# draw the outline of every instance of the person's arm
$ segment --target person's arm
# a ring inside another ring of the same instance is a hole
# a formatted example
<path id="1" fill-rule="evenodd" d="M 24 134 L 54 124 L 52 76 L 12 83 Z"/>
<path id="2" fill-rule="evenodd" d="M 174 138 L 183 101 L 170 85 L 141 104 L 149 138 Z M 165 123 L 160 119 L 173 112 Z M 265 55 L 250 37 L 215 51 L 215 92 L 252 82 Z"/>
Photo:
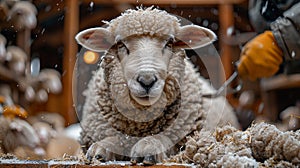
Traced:
<path id="1" fill-rule="evenodd" d="M 260 34 L 250 41 L 243 47 L 237 68 L 240 77 L 245 79 L 256 80 L 259 78 L 268 77 L 273 76 L 279 69 L 280 64 L 283 62 L 283 52 L 277 44 L 272 32 L 270 31 L 266 31 Z"/>
<path id="2" fill-rule="evenodd" d="M 280 17 L 275 20 L 275 21 L 271 23 L 271 29 L 278 45 L 281 49 L 285 58 L 286 62 L 287 61 L 294 59 L 300 59 L 300 3 L 295 4 L 295 5 L 285 12 L 283 14 L 284 17 Z"/>
<path id="3" fill-rule="evenodd" d="M 241 55 L 240 62 L 238 66 L 238 71 L 241 78 L 247 78 L 251 80 L 255 80 L 259 78 L 269 77 L 275 74 L 278 70 L 280 65 L 284 61 L 289 61 L 295 59 L 300 59 L 300 3 L 297 3 L 292 7 L 288 10 L 284 12 L 282 17 L 278 17 L 276 20 L 271 23 L 271 31 L 266 31 L 262 33 L 247 43 L 243 48 Z"/>

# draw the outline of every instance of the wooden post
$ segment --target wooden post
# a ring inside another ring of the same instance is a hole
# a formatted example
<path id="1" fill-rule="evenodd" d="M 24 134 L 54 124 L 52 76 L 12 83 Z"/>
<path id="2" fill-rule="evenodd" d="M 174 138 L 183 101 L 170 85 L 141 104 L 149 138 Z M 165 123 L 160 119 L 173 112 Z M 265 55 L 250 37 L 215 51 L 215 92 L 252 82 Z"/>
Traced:
<path id="1" fill-rule="evenodd" d="M 24 51 L 27 55 L 26 70 L 25 74 L 27 75 L 31 73 L 30 71 L 31 71 L 30 67 L 31 53 L 31 29 L 24 28 L 24 29 L 17 32 L 17 38 L 16 40 L 17 46 L 24 50 Z"/>
<path id="2" fill-rule="evenodd" d="M 73 123 L 77 121 L 75 110 L 73 105 L 72 88 L 73 71 L 76 59 L 77 50 L 78 50 L 77 44 L 74 37 L 78 31 L 79 23 L 79 5 L 78 0 L 66 0 L 65 3 L 65 10 L 64 33 L 64 46 L 63 69 L 63 73 L 62 77 L 63 85 L 63 93 L 61 103 L 60 102 L 62 109 L 62 115 L 65 117 L 66 121 L 66 125 L 72 124 Z"/>
<path id="3" fill-rule="evenodd" d="M 219 14 L 220 26 L 220 50 L 221 48 L 220 53 L 222 62 L 224 67 L 225 73 L 225 79 L 228 79 L 232 73 L 232 53 L 231 46 L 225 43 L 224 38 L 226 38 L 226 35 L 228 28 L 232 27 L 234 24 L 233 8 L 231 4 L 223 4 L 219 5 L 219 10 L 220 16 Z"/>
<path id="4" fill-rule="evenodd" d="M 29 59 L 30 57 L 30 51 L 31 45 L 30 46 L 31 41 L 30 43 L 31 37 L 30 39 L 31 34 L 31 30 L 29 29 L 24 28 L 26 29 L 18 31 L 17 36 L 17 46 L 18 46 L 23 49 L 28 56 Z"/>
<path id="5" fill-rule="evenodd" d="M 231 4 L 221 4 L 219 5 L 219 9 L 220 31 L 220 35 L 219 33 L 220 39 L 220 51 L 221 59 L 224 69 L 225 72 L 224 81 L 230 77 L 233 72 L 232 53 L 233 55 L 232 47 L 233 46 L 231 46 L 225 42 L 227 31 L 230 27 L 234 26 L 234 20 L 233 9 L 233 5 Z M 237 102 L 237 100 L 234 100 L 233 96 L 232 95 L 228 95 L 227 97 L 230 103 L 234 106 L 236 106 Z"/>

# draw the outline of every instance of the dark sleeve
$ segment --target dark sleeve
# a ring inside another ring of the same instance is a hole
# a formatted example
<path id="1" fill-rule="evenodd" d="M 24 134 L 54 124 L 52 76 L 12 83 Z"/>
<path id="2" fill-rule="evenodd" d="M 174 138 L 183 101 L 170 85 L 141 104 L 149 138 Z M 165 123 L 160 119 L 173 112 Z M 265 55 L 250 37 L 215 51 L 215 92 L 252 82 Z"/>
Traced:
<path id="1" fill-rule="evenodd" d="M 273 33 L 278 44 L 282 50 L 284 54 L 285 59 L 288 60 L 296 59 L 300 59 L 300 3 L 297 3 L 292 7 L 288 10 L 283 13 L 283 17 L 278 17 L 275 21 L 271 23 L 271 29 Z"/>
<path id="2" fill-rule="evenodd" d="M 270 23 L 274 21 L 279 17 L 283 17 L 283 12 L 287 10 L 292 4 L 291 3 L 292 2 L 294 3 L 295 0 L 289 0 L 278 2 L 276 2 L 280 0 L 249 0 L 248 6 L 249 10 L 248 11 L 249 17 L 251 24 L 257 33 L 262 33 L 266 30 L 270 30 Z M 290 3 L 286 3 L 289 1 Z"/>

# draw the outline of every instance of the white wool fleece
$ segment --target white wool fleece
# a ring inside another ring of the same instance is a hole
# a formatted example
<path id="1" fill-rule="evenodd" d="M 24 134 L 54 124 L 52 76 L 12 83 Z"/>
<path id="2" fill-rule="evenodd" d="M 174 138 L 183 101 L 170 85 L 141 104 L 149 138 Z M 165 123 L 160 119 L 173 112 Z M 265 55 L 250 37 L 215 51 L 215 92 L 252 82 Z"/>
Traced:
<path id="1" fill-rule="evenodd" d="M 145 9 L 139 8 L 135 10 L 130 9 L 125 11 L 122 15 L 114 19 L 109 22 L 104 22 L 109 25 L 107 29 L 112 33 L 116 40 L 123 39 L 126 37 L 133 35 L 138 35 L 147 34 L 151 35 L 151 36 L 155 34 L 160 35 L 175 35 L 180 28 L 180 24 L 178 19 L 174 16 L 170 15 L 165 11 L 160 10 L 150 7 Z"/>

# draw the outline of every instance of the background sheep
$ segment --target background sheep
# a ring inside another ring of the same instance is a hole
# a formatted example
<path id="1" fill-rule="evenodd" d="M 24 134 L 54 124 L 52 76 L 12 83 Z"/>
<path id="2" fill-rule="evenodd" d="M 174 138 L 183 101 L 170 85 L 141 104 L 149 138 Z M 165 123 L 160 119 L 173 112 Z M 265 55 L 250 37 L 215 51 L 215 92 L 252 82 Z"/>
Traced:
<path id="1" fill-rule="evenodd" d="M 13 154 L 17 156 L 20 159 L 29 159 L 34 160 L 49 159 L 63 159 L 65 155 L 68 155 L 76 157 L 80 155 L 81 148 L 79 142 L 78 144 L 78 139 L 71 137 L 67 131 L 64 126 L 65 121 L 63 117 L 56 113 L 41 112 L 37 115 L 28 117 L 27 120 L 32 126 L 36 132 L 37 135 L 40 141 L 40 148 L 45 151 L 42 155 L 29 148 L 23 147 L 19 147 L 15 150 Z"/>
<path id="2" fill-rule="evenodd" d="M 32 149 L 37 149 L 40 143 L 39 139 L 35 131 L 26 121 L 19 119 L 16 118 L 12 120 L 1 116 L 0 119 L 0 124 L 1 122 L 0 129 L 0 153 L 6 153 L 13 152 L 16 148 L 20 146 L 24 146 L 28 147 Z"/>
<path id="3" fill-rule="evenodd" d="M 7 54 L 8 66 L 9 69 L 14 72 L 18 75 L 23 75 L 25 72 L 26 64 L 26 60 L 27 62 L 28 57 L 24 50 L 19 47 L 15 46 L 8 46 L 6 50 L 7 50 Z"/>
<path id="4" fill-rule="evenodd" d="M 8 25 L 11 23 L 16 30 L 21 30 L 26 28 L 31 29 L 35 28 L 37 23 L 36 14 L 37 14 L 37 10 L 35 6 L 30 2 L 24 1 L 12 1 L 10 2 L 6 1 L 3 3 L 11 3 L 13 4 L 7 6 L 11 6 L 11 9 L 8 11 L 7 16 L 7 21 Z"/>
<path id="5" fill-rule="evenodd" d="M 65 128 L 65 122 L 64 118 L 60 115 L 56 113 L 42 112 L 41 112 L 35 116 L 33 116 L 29 117 L 29 121 L 35 129 L 40 138 L 40 140 L 46 152 L 46 154 L 43 159 L 62 159 L 65 154 L 71 155 L 74 156 L 79 156 L 80 150 L 80 144 L 78 143 L 78 139 L 72 138 L 74 137 L 69 136 Z"/>
<path id="6" fill-rule="evenodd" d="M 92 160 L 122 160 L 130 158 L 133 163 L 140 162 L 151 164 L 162 161 L 169 154 L 177 151 L 185 143 L 185 137 L 193 131 L 205 128 L 210 129 L 219 124 L 230 123 L 235 126 L 239 126 L 231 108 L 223 97 L 214 99 L 202 98 L 202 94 L 214 91 L 207 82 L 197 74 L 193 66 L 187 59 L 183 49 L 195 49 L 211 43 L 216 38 L 213 32 L 205 28 L 193 25 L 181 26 L 177 18 L 157 9 L 148 8 L 146 9 L 128 10 L 119 17 L 107 23 L 108 28 L 94 28 L 82 31 L 76 37 L 77 41 L 86 48 L 97 52 L 106 51 L 98 71 L 96 71 L 85 92 L 86 100 L 83 111 L 81 143 L 87 149 L 87 159 Z"/>
<path id="7" fill-rule="evenodd" d="M 42 122 L 37 122 L 33 124 L 33 127 L 36 131 L 41 142 L 41 149 L 44 151 L 42 155 L 33 150 L 29 148 L 23 147 L 19 147 L 15 150 L 13 154 L 17 156 L 17 158 L 22 159 L 41 160 L 44 159 L 63 159 L 65 155 L 68 155 L 76 157 L 80 156 L 80 152 L 81 150 L 80 145 L 77 140 L 66 135 L 64 131 L 58 131 L 53 129 L 48 123 Z"/>
<path id="8" fill-rule="evenodd" d="M 6 50 L 5 46 L 7 41 L 5 37 L 4 36 L 0 34 L 0 62 L 4 62 L 6 59 Z"/>

